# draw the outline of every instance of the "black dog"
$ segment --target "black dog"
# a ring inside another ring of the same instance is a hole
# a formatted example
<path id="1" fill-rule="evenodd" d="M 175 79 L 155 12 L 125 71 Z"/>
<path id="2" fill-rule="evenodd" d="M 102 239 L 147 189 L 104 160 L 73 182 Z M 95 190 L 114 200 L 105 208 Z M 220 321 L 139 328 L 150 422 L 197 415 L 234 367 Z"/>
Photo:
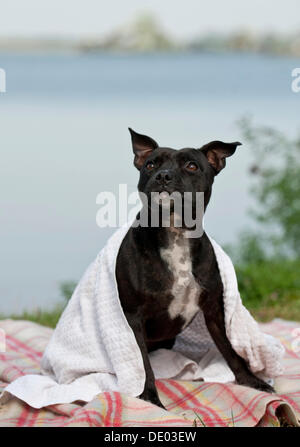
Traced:
<path id="1" fill-rule="evenodd" d="M 132 225 L 125 237 L 119 251 L 116 267 L 116 274 L 121 304 L 129 324 L 133 331 L 142 354 L 146 375 L 145 386 L 141 398 L 163 407 L 157 393 L 154 376 L 149 360 L 148 353 L 158 348 L 172 348 L 175 338 L 194 317 L 200 308 L 203 312 L 209 333 L 234 374 L 238 384 L 273 393 L 272 387 L 254 375 L 248 368 L 246 363 L 232 348 L 225 331 L 223 300 L 223 288 L 213 248 L 205 232 L 199 238 L 188 238 L 184 237 L 185 227 L 179 228 L 172 226 L 145 227 Z M 185 148 L 178 150 L 159 146 L 152 138 L 137 133 L 130 129 L 131 133 L 135 165 L 140 172 L 138 189 L 148 197 L 154 192 L 203 192 L 205 209 L 210 199 L 214 178 L 225 166 L 225 158 L 233 155 L 239 143 L 226 143 L 214 141 L 198 149 Z"/>

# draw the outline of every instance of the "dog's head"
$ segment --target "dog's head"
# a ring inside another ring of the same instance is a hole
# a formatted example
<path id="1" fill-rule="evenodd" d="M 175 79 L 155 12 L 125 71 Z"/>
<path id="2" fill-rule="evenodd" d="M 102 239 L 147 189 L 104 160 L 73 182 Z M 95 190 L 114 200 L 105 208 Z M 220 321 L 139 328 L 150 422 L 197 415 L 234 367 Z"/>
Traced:
<path id="1" fill-rule="evenodd" d="M 214 177 L 226 166 L 226 159 L 235 153 L 237 146 L 242 144 L 238 142 L 230 143 L 225 143 L 221 141 L 213 141 L 205 145 L 198 149 L 192 148 L 185 148 L 178 150 L 166 147 L 161 147 L 150 137 L 139 134 L 129 128 L 131 134 L 134 156 L 134 164 L 140 172 L 140 177 L 138 185 L 138 189 L 150 198 L 151 192 L 166 192 L 170 194 L 176 191 L 182 194 L 185 192 L 200 192 L 204 193 L 204 206 L 206 207 L 210 198 Z"/>

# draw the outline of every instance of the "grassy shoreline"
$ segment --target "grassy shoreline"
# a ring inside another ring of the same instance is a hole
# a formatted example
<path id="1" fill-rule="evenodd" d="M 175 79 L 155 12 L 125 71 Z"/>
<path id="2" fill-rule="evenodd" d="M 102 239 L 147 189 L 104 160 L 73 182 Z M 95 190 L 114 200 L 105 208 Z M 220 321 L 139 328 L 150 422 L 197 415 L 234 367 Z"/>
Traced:
<path id="1" fill-rule="evenodd" d="M 300 279 L 299 275 L 300 267 L 300 259 L 263 259 L 254 261 L 242 262 L 236 261 L 235 265 L 239 289 L 243 303 L 253 316 L 259 322 L 267 322 L 277 318 L 295 321 L 300 321 Z M 60 284 L 60 289 L 61 301 L 54 305 L 52 309 L 38 309 L 34 311 L 25 311 L 20 313 L 6 314 L 0 314 L 0 319 L 10 318 L 11 319 L 32 321 L 53 328 L 55 327 L 77 284 L 76 281 L 65 281 Z M 247 252 L 254 254 L 254 249 L 250 247 Z"/>
<path id="2" fill-rule="evenodd" d="M 35 311 L 25 311 L 21 313 L 17 314 L 0 314 L 0 320 L 8 319 L 19 320 L 25 320 L 34 322 L 54 329 L 62 313 L 65 306 L 63 305 L 58 305 L 52 310 L 43 310 L 39 309 Z"/>
<path id="3" fill-rule="evenodd" d="M 296 305 L 292 306 L 288 303 L 284 304 L 278 304 L 271 307 L 270 306 L 252 307 L 246 306 L 254 318 L 259 322 L 267 322 L 277 318 L 286 319 L 284 320 L 300 321 L 300 303 L 295 303 Z M 6 319 L 23 320 L 31 321 L 54 329 L 66 305 L 58 305 L 52 310 L 48 310 L 44 311 L 40 309 L 32 312 L 25 311 L 19 314 L 12 314 L 8 315 L 0 314 L 0 320 Z"/>

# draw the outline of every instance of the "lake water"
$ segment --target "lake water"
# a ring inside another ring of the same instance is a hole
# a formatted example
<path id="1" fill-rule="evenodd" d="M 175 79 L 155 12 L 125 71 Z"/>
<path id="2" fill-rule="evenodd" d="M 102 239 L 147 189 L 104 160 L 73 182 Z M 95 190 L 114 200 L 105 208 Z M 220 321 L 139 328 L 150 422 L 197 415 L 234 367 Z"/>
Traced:
<path id="1" fill-rule="evenodd" d="M 0 67 L 6 70 L 8 92 L 0 95 L 1 206 L 0 263 L 0 313 L 13 312 L 40 307 L 50 307 L 59 300 L 58 283 L 64 280 L 79 279 L 113 230 L 98 228 L 96 224 L 96 195 L 102 191 L 117 191 L 118 184 L 126 183 L 130 192 L 136 189 L 138 173 L 133 166 L 128 126 L 157 140 L 160 144 L 178 148 L 187 146 L 198 147 L 211 140 L 235 141 L 242 139 L 236 121 L 246 114 L 252 114 L 257 124 L 269 124 L 294 136 L 299 127 L 300 95 L 291 92 L 291 70 L 300 65 L 300 60 L 252 55 L 223 54 L 96 55 L 64 54 L 54 55 L 0 54 Z M 248 169 L 251 158 L 248 148 L 244 144 L 228 162 L 226 168 L 216 179 L 212 198 L 205 221 L 207 231 L 221 243 L 234 242 L 239 232 L 251 224 L 247 211 L 251 202 Z"/>

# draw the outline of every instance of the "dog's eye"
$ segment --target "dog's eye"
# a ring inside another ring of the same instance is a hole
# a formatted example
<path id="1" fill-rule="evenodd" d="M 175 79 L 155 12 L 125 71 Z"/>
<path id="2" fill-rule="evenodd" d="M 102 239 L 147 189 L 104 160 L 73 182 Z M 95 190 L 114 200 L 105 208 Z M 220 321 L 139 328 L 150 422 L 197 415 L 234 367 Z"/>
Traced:
<path id="1" fill-rule="evenodd" d="M 146 169 L 149 171 L 153 170 L 155 166 L 153 162 L 151 161 L 149 161 L 146 165 Z"/>
<path id="2" fill-rule="evenodd" d="M 198 170 L 198 165 L 194 162 L 188 162 L 185 167 L 188 171 L 192 171 L 193 172 Z"/>

